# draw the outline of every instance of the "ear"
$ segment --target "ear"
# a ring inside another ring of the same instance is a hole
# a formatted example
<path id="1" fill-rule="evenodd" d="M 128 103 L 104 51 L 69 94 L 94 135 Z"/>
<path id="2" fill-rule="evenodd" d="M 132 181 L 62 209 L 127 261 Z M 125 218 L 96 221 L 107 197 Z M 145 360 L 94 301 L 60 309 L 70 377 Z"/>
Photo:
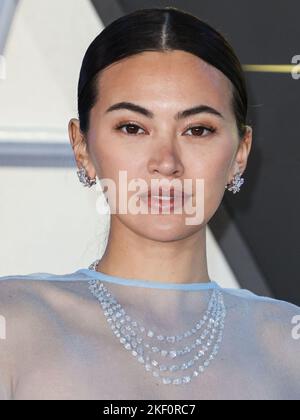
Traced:
<path id="1" fill-rule="evenodd" d="M 247 164 L 249 154 L 251 149 L 252 143 L 252 135 L 253 131 L 251 126 L 246 125 L 246 132 L 244 136 L 240 141 L 237 149 L 230 173 L 230 179 L 228 180 L 228 184 L 232 179 L 233 177 L 238 171 L 241 175 L 245 171 Z"/>
<path id="2" fill-rule="evenodd" d="M 82 131 L 81 133 L 79 120 L 73 117 L 69 122 L 68 127 L 69 137 L 70 141 L 78 168 L 84 167 L 91 178 L 93 178 L 96 176 L 96 172 L 90 158 L 87 146 L 87 141 Z"/>

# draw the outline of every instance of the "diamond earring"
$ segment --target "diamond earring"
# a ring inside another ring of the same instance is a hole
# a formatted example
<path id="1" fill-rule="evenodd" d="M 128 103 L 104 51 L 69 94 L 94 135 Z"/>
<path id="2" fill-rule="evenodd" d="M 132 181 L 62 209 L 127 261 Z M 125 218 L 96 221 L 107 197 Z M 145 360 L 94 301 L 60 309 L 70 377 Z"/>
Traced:
<path id="1" fill-rule="evenodd" d="M 244 182 L 244 178 L 241 178 L 241 174 L 239 171 L 236 175 L 235 173 L 233 180 L 232 179 L 231 183 L 230 183 L 225 186 L 225 189 L 229 189 L 228 190 L 233 192 L 233 194 L 234 194 L 240 191 L 240 188 Z"/>
<path id="2" fill-rule="evenodd" d="M 86 186 L 90 188 L 91 187 L 96 184 L 97 180 L 97 177 L 96 177 L 93 179 L 89 178 L 87 174 L 86 169 L 83 167 L 77 171 L 77 174 L 80 182 L 86 187 Z"/>

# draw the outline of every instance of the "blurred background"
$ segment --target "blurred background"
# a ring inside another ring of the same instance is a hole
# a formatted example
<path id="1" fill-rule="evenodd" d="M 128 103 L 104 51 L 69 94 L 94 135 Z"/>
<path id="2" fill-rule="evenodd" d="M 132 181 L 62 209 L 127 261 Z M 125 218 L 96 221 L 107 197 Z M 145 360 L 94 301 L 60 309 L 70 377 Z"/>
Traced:
<path id="1" fill-rule="evenodd" d="M 300 5 L 298 0 L 274 2 L 270 1 L 196 0 L 175 1 L 109 0 L 0 0 L 0 276 L 38 272 L 67 273 L 86 267 L 104 252 L 109 228 L 109 215 L 101 215 L 96 211 L 97 189 L 85 189 L 78 181 L 74 159 L 68 136 L 68 122 L 73 117 L 77 117 L 76 100 L 78 78 L 83 56 L 90 43 L 106 25 L 123 15 L 140 8 L 172 6 L 194 14 L 219 30 L 233 46 L 245 70 L 249 94 L 249 111 L 248 122 L 253 128 L 253 144 L 246 171 L 243 175 L 245 182 L 239 194 L 225 193 L 222 204 L 210 222 L 207 231 L 208 264 L 210 277 L 223 286 L 248 288 L 256 293 L 300 304 L 299 260 L 300 256 L 299 236 L 300 130 L 299 108 L 300 100 L 300 29 L 299 25 Z"/>

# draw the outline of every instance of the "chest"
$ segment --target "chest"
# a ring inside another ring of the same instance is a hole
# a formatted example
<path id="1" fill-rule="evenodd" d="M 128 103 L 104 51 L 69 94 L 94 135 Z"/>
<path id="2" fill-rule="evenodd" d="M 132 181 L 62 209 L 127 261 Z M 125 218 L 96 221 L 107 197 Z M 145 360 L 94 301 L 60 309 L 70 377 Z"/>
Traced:
<path id="1" fill-rule="evenodd" d="M 138 362 L 119 342 L 115 336 L 103 334 L 86 336 L 74 331 L 68 331 L 63 337 L 49 337 L 33 352 L 32 357 L 26 358 L 15 392 L 15 399 L 88 399 L 109 400 L 114 399 L 123 400 L 142 399 L 173 400 L 232 399 L 267 399 L 280 398 L 282 391 L 279 380 L 272 374 L 272 370 L 267 366 L 259 366 L 258 355 L 253 354 L 234 354 L 234 347 L 229 352 L 226 345 L 216 358 L 203 374 L 193 379 L 190 383 L 181 386 L 163 384 L 144 369 L 144 365 Z"/>

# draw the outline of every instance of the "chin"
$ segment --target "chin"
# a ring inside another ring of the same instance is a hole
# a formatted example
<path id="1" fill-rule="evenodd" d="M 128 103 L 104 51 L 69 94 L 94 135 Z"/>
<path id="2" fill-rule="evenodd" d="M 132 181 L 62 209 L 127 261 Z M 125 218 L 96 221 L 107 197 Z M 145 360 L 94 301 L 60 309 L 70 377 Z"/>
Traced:
<path id="1" fill-rule="evenodd" d="M 186 225 L 185 222 L 186 215 L 140 215 L 141 220 L 137 220 L 137 215 L 134 220 L 126 223 L 127 227 L 138 235 L 142 236 L 150 240 L 163 242 L 176 241 L 190 236 L 201 229 L 201 225 Z"/>

